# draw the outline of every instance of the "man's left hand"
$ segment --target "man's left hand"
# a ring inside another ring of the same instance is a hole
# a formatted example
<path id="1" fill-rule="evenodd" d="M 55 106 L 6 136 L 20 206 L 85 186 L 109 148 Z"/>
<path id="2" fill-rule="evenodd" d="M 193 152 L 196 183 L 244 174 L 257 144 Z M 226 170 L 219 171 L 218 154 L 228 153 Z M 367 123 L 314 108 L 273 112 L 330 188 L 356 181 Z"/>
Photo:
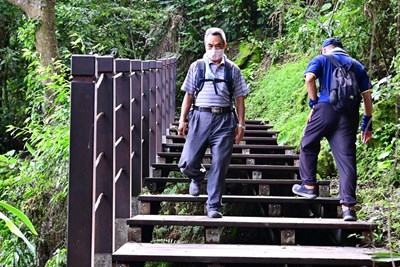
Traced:
<path id="1" fill-rule="evenodd" d="M 239 127 L 237 127 L 236 130 L 235 140 L 235 144 L 240 144 L 240 143 L 242 140 L 243 139 L 245 130 L 243 128 Z"/>
<path id="2" fill-rule="evenodd" d="M 372 138 L 372 131 L 362 131 L 361 134 L 361 139 L 364 144 L 367 144 Z"/>

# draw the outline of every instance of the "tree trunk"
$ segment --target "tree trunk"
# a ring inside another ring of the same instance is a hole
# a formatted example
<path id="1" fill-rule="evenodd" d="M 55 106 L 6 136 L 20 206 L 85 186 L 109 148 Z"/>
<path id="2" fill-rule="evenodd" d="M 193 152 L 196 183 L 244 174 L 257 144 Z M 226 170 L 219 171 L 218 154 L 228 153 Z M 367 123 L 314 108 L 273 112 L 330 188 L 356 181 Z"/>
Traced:
<path id="1" fill-rule="evenodd" d="M 52 64 L 53 60 L 59 57 L 56 37 L 55 6 L 56 0 L 7 0 L 11 3 L 22 9 L 30 19 L 35 19 L 40 21 L 35 37 L 36 49 L 39 55 L 39 62 L 42 67 L 50 67 L 52 71 L 55 71 Z M 52 89 L 45 91 L 46 105 L 53 106 Z M 43 84 L 47 84 L 51 81 L 44 81 Z"/>
<path id="2" fill-rule="evenodd" d="M 11 3 L 19 7 L 26 13 L 28 17 L 32 19 L 36 19 L 40 21 L 40 23 L 36 33 L 36 48 L 40 56 L 40 64 L 44 67 L 51 66 L 52 60 L 58 58 L 58 52 L 56 36 L 55 25 L 55 4 L 56 0 L 7 0 Z"/>
<path id="3" fill-rule="evenodd" d="M 397 18 L 397 28 L 398 32 L 397 39 L 397 47 L 400 51 L 400 17 L 398 14 Z M 400 0 L 398 0 L 398 13 L 399 15 L 400 13 Z"/>
<path id="4" fill-rule="evenodd" d="M 372 20 L 372 24 L 371 35 L 370 45 L 369 64 L 369 68 L 370 74 L 371 76 L 374 71 L 373 68 L 373 59 L 375 48 L 376 29 L 377 20 L 376 7 L 374 2 L 372 2 L 371 5 L 370 11 L 370 15 Z"/>
<path id="5" fill-rule="evenodd" d="M 278 37 L 281 38 L 282 38 L 283 34 L 284 26 L 284 20 L 285 10 L 284 3 L 281 3 L 279 14 L 279 26 Z"/>

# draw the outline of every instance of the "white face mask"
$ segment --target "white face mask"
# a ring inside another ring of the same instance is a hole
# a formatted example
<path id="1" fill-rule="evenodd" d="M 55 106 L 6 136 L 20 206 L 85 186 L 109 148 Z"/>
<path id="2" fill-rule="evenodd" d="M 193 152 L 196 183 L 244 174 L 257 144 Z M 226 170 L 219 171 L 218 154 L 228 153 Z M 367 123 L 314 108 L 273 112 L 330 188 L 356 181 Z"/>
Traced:
<path id="1" fill-rule="evenodd" d="M 224 49 L 221 49 L 217 50 L 213 49 L 211 50 L 207 50 L 206 53 L 208 58 L 212 61 L 216 61 L 222 58 L 224 54 Z"/>

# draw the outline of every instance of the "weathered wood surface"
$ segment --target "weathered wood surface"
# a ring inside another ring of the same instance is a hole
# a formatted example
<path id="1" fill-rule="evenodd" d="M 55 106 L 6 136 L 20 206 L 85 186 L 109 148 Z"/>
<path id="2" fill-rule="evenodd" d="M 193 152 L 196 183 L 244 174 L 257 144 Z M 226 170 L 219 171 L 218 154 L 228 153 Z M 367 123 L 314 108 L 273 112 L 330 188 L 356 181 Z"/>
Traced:
<path id="1" fill-rule="evenodd" d="M 277 145 L 277 137 L 257 136 L 244 136 L 242 140 L 245 144 L 247 142 L 251 142 L 256 143 L 254 142 L 261 143 L 271 145 Z M 166 135 L 166 140 L 170 140 L 174 142 L 181 143 L 183 143 L 185 140 L 185 136 L 181 135 Z"/>
<path id="2" fill-rule="evenodd" d="M 259 165 L 239 164 L 230 164 L 228 168 L 228 170 L 272 170 L 293 171 L 298 171 L 299 167 L 298 166 L 282 165 Z M 160 169 L 166 169 L 175 171 L 179 171 L 179 168 L 177 163 L 157 163 L 152 165 L 153 168 Z M 211 164 L 203 164 L 203 165 L 206 169 L 210 169 Z"/>
<path id="3" fill-rule="evenodd" d="M 140 243 L 129 242 L 125 244 L 113 254 L 113 261 L 119 263 L 139 261 L 157 261 L 180 262 L 222 263 L 242 263 L 285 264 L 324 264 L 336 266 L 345 265 L 350 265 L 359 266 L 363 265 L 372 266 L 372 253 L 384 251 L 382 249 L 347 247 L 304 246 L 284 246 L 262 245 L 238 245 L 216 244 L 162 244 Z"/>
<path id="4" fill-rule="evenodd" d="M 318 197 L 314 199 L 308 199 L 301 197 L 272 196 L 260 196 L 238 195 L 223 195 L 222 202 L 234 202 L 251 203 L 284 204 L 339 204 L 339 199 L 331 197 Z M 146 202 L 160 202 L 164 201 L 169 202 L 206 202 L 207 199 L 207 195 L 192 196 L 188 194 L 170 195 L 165 194 L 153 195 L 147 194 L 149 195 L 141 195 L 137 198 L 141 201 Z"/>
<path id="5" fill-rule="evenodd" d="M 246 123 L 246 131 L 247 129 L 258 130 L 268 130 L 273 128 L 273 126 L 272 125 L 264 124 L 258 124 Z M 180 126 L 179 125 L 179 122 L 177 121 L 176 121 L 171 124 L 176 127 Z"/>
<path id="6" fill-rule="evenodd" d="M 250 154 L 236 153 L 232 153 L 231 159 L 281 159 L 294 160 L 299 159 L 299 155 L 297 154 Z M 159 158 L 160 157 L 171 158 L 181 157 L 181 152 L 162 152 L 158 153 Z M 207 158 L 211 157 L 211 153 L 205 153 L 204 157 Z"/>
<path id="7" fill-rule="evenodd" d="M 233 147 L 235 149 L 254 149 L 276 151 L 281 151 L 292 150 L 296 148 L 294 146 L 280 145 L 268 145 L 250 144 L 234 144 Z M 171 144 L 163 144 L 164 149 L 165 148 L 169 148 L 182 149 L 184 145 L 183 143 L 175 143 Z"/>
<path id="8" fill-rule="evenodd" d="M 225 181 L 226 184 L 257 184 L 280 185 L 289 185 L 300 184 L 302 180 L 288 179 L 274 179 L 270 178 L 266 179 L 250 179 L 230 178 L 226 178 Z M 182 183 L 187 183 L 191 181 L 191 179 L 182 177 L 181 178 L 173 177 L 148 177 L 144 180 L 149 183 L 154 182 L 159 182 Z M 320 185 L 329 185 L 330 183 L 329 181 L 325 180 L 323 181 L 318 181 L 319 186 Z M 203 181 L 204 184 L 206 184 L 208 179 L 206 177 Z"/>
<path id="9" fill-rule="evenodd" d="M 269 130 L 264 130 L 250 129 L 246 129 L 245 132 L 245 136 L 264 136 L 275 137 L 280 133 L 279 131 Z M 177 133 L 177 126 L 172 126 L 174 127 L 169 128 L 169 132 L 172 133 Z"/>
<path id="10" fill-rule="evenodd" d="M 328 218 L 306 218 L 284 217 L 256 217 L 234 216 L 225 216 L 222 218 L 217 219 L 209 218 L 206 216 L 180 215 L 137 215 L 127 220 L 127 224 L 131 226 L 150 225 L 175 225 L 198 226 L 211 226 L 242 227 L 257 227 L 280 228 L 282 227 L 294 229 L 345 229 L 368 230 L 376 229 L 377 225 L 363 221 L 349 222 L 343 221 L 342 219 Z"/>

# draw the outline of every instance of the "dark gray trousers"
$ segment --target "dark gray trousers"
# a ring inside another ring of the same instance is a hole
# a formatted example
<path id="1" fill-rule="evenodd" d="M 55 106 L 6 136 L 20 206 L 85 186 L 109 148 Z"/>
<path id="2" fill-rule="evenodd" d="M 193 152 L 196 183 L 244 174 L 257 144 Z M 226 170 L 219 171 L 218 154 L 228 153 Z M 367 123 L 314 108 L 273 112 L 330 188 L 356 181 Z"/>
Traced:
<path id="1" fill-rule="evenodd" d="M 185 175 L 193 180 L 200 181 L 204 179 L 205 174 L 201 169 L 201 163 L 207 147 L 211 148 L 212 159 L 211 166 L 208 175 L 207 194 L 208 192 L 207 211 L 218 210 L 222 205 L 222 196 L 225 184 L 225 178 L 230 162 L 237 124 L 236 119 L 233 113 L 216 114 L 207 112 L 201 112 L 196 110 L 191 113 L 189 117 L 189 124 L 188 133 L 178 166 Z"/>
<path id="2" fill-rule="evenodd" d="M 358 110 L 354 114 L 346 115 L 335 112 L 330 103 L 319 103 L 314 107 L 314 111 L 311 122 L 307 123 L 301 143 L 300 154 L 300 163 L 299 172 L 303 183 L 307 185 L 314 185 L 317 183 L 316 178 L 318 155 L 320 151 L 320 143 L 323 137 L 327 139 L 333 154 L 339 174 L 339 193 L 340 203 L 349 206 L 357 204 L 355 191 L 357 181 L 356 164 L 356 138 L 359 120 Z"/>

